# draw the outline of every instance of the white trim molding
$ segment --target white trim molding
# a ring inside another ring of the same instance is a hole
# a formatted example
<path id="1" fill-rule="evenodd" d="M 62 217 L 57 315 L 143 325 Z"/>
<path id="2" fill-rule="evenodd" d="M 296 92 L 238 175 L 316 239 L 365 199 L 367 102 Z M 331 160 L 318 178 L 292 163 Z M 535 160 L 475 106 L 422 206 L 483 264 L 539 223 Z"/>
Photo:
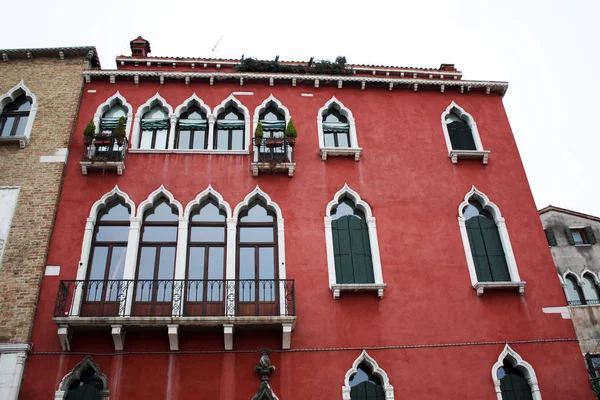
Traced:
<path id="1" fill-rule="evenodd" d="M 214 124 L 216 124 L 216 120 L 221 112 L 225 110 L 228 105 L 233 104 L 244 114 L 245 129 L 244 146 L 244 154 L 249 154 L 250 143 L 253 134 L 250 130 L 250 114 L 248 108 L 243 105 L 232 93 L 231 95 L 224 100 L 217 106 L 214 108 L 213 113 Z M 209 132 L 209 143 L 211 139 L 212 139 Z"/>
<path id="2" fill-rule="evenodd" d="M 342 400 L 351 400 L 350 391 L 351 393 L 350 378 L 357 373 L 359 365 L 364 362 L 371 370 L 371 372 L 381 380 L 385 396 L 385 400 L 394 400 L 394 388 L 390 383 L 388 375 L 383 369 L 379 367 L 376 361 L 364 350 L 354 362 L 351 368 L 346 373 L 344 380 L 344 385 L 342 388 Z"/>
<path id="3" fill-rule="evenodd" d="M 448 151 L 448 156 L 451 160 L 453 164 L 457 163 L 459 158 L 466 159 L 470 158 L 481 159 L 483 163 L 487 165 L 490 151 L 484 150 L 476 123 L 472 116 L 461 107 L 453 101 L 450 104 L 441 115 L 441 124 Z M 446 118 L 449 114 L 453 114 L 460 119 L 467 123 L 470 128 L 476 148 L 476 150 L 457 150 L 453 149 L 449 135 Z"/>
<path id="4" fill-rule="evenodd" d="M 355 161 L 359 161 L 362 150 L 358 145 L 355 120 L 351 111 L 346 106 L 334 96 L 322 106 L 319 110 L 317 116 L 317 123 L 320 154 L 323 161 L 325 161 L 328 156 L 354 156 Z M 331 107 L 337 107 L 342 115 L 346 117 L 348 121 L 349 127 L 350 146 L 345 148 L 339 147 L 326 147 L 324 142 L 323 121 L 323 113 Z"/>
<path id="5" fill-rule="evenodd" d="M 473 185 L 471 190 L 466 194 L 463 201 L 458 208 L 458 220 L 461 236 L 463 243 L 466 259 L 472 286 L 476 291 L 478 296 L 482 295 L 486 289 L 517 289 L 520 295 L 524 294 L 525 282 L 521 281 L 505 221 L 500 212 L 500 209 L 493 203 L 489 199 L 484 193 L 480 191 Z M 477 276 L 476 270 L 466 226 L 466 221 L 463 215 L 463 210 L 469 203 L 469 199 L 474 199 L 479 202 L 482 208 L 491 213 L 497 226 L 503 249 L 505 255 L 511 281 L 505 282 L 479 282 Z"/>
<path id="6" fill-rule="evenodd" d="M 75 366 L 71 372 L 64 376 L 59 385 L 58 389 L 55 393 L 54 400 L 64 400 L 71 385 L 76 381 L 80 379 L 83 372 L 89 368 L 91 368 L 95 371 L 95 375 L 102 381 L 103 386 L 103 390 L 100 391 L 101 400 L 110 400 L 110 392 L 108 388 L 108 380 L 104 374 L 101 371 L 97 363 L 93 360 L 91 356 L 88 355 Z"/>
<path id="7" fill-rule="evenodd" d="M 207 118 L 208 126 L 208 146 L 207 150 L 213 150 L 213 136 L 215 119 L 212 114 L 210 107 L 204 103 L 202 99 L 199 98 L 195 92 L 174 110 L 174 116 L 176 120 L 176 125 L 179 120 L 182 113 L 187 112 L 189 108 L 195 104 L 199 106 L 205 113 Z M 170 135 L 167 149 L 175 149 L 175 135 Z"/>
<path id="8" fill-rule="evenodd" d="M 173 109 L 165 99 L 157 92 L 156 94 L 149 99 L 142 105 L 138 109 L 135 116 L 133 129 L 131 133 L 131 148 L 135 149 L 139 148 L 140 133 L 141 127 L 141 120 L 144 114 L 151 109 L 154 105 L 159 104 L 168 111 L 168 117 L 170 121 L 169 137 L 173 136 L 176 120 L 173 113 Z"/>
<path id="9" fill-rule="evenodd" d="M 32 350 L 32 345 L 27 343 L 2 343 L 0 346 L 0 397 L 4 400 L 17 400 L 21 388 L 25 363 L 27 359 L 28 353 Z"/>
<path id="10" fill-rule="evenodd" d="M 324 218 L 325 236 L 329 282 L 330 289 L 333 293 L 334 299 L 338 299 L 341 291 L 377 291 L 378 297 L 382 299 L 386 285 L 383 280 L 381 263 L 376 226 L 376 220 L 372 213 L 370 206 L 363 200 L 361 199 L 360 195 L 345 184 L 334 196 L 333 200 L 329 202 L 326 208 L 326 214 Z M 345 197 L 349 198 L 355 205 L 359 209 L 364 213 L 368 229 L 374 277 L 374 283 L 370 284 L 338 284 L 336 278 L 331 213 L 334 207 L 338 205 L 340 200 Z"/>
<path id="11" fill-rule="evenodd" d="M 128 137 L 130 137 L 130 132 L 133 119 L 133 108 L 120 93 L 118 90 L 114 95 L 108 98 L 104 103 L 100 104 L 95 113 L 93 119 L 93 121 L 96 127 L 96 133 L 100 133 L 100 129 L 101 119 L 104 114 L 114 106 L 120 102 L 127 110 L 126 135 Z"/>
<path id="12" fill-rule="evenodd" d="M 12 88 L 6 93 L 0 97 L 0 115 L 5 107 L 21 95 L 25 95 L 31 102 L 30 111 L 23 135 L 19 136 L 5 137 L 0 137 L 0 143 L 5 142 L 18 142 L 20 147 L 24 149 L 29 142 L 38 106 L 37 98 L 25 84 L 22 79 L 17 85 Z"/>
<path id="13" fill-rule="evenodd" d="M 286 128 L 291 118 L 291 115 L 287 107 L 286 107 L 276 98 L 271 93 L 270 96 L 266 99 L 256 108 L 254 113 L 252 135 L 253 135 L 259 122 L 260 114 L 263 111 L 268 107 L 270 103 L 273 103 L 277 109 L 283 112 L 285 120 Z"/>
<path id="14" fill-rule="evenodd" d="M 504 365 L 507 360 L 510 363 L 511 367 L 520 371 L 527 381 L 531 389 L 531 393 L 533 400 L 542 400 L 538 382 L 535 372 L 532 366 L 521 358 L 522 357 L 507 344 L 506 344 L 503 350 L 498 357 L 498 361 L 492 366 L 491 373 L 497 397 L 498 400 L 502 400 L 501 382 L 497 375 L 498 369 Z"/>

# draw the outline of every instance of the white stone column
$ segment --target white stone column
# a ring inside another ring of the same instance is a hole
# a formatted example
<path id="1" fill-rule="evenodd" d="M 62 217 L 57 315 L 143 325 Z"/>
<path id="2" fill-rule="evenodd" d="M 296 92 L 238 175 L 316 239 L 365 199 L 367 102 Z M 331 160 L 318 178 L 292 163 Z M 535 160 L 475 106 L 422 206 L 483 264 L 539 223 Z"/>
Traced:
<path id="1" fill-rule="evenodd" d="M 227 218 L 227 240 L 226 242 L 227 246 L 225 280 L 225 306 L 226 316 L 235 316 L 235 306 L 236 300 L 235 285 L 232 281 L 236 279 L 236 251 L 237 245 L 236 241 L 237 229 L 237 218 Z"/>
<path id="2" fill-rule="evenodd" d="M 285 252 L 284 222 L 283 218 L 279 218 L 277 222 L 278 247 L 277 251 L 278 253 L 278 266 L 279 292 L 280 314 L 281 316 L 285 316 L 286 312 L 286 298 L 285 283 L 281 281 L 286 279 Z"/>
<path id="3" fill-rule="evenodd" d="M 89 264 L 89 258 L 91 251 L 92 242 L 95 226 L 95 222 L 92 218 L 88 218 L 85 227 L 80 260 L 77 271 L 76 278 L 77 281 L 82 281 L 86 279 L 87 271 L 87 267 Z M 75 283 L 74 289 L 74 293 L 71 308 L 69 311 L 69 315 L 78 316 L 80 311 L 84 285 L 83 283 Z"/>
<path id="4" fill-rule="evenodd" d="M 133 128 L 131 135 L 131 148 L 134 149 L 138 149 L 139 147 L 139 136 L 141 125 L 141 117 L 137 114 L 134 119 L 134 123 Z"/>
<path id="5" fill-rule="evenodd" d="M 24 368 L 28 353 L 31 349 L 30 344 L 22 344 L 9 343 L 5 344 L 0 344 L 0 398 L 4 400 L 17 400 L 18 398 L 22 381 Z"/>
<path id="6" fill-rule="evenodd" d="M 496 222 L 500 237 L 502 243 L 510 273 L 511 279 L 513 282 L 517 282 L 521 281 L 511 244 L 506 226 L 505 220 L 502 216 L 496 220 Z"/>
<path id="7" fill-rule="evenodd" d="M 178 118 L 176 115 L 172 115 L 169 117 L 170 121 L 170 126 L 168 140 L 167 149 L 174 149 L 175 137 L 176 127 Z"/>
<path id="8" fill-rule="evenodd" d="M 213 115 L 209 115 L 208 118 L 208 145 L 207 149 L 209 150 L 213 150 L 214 148 L 214 130 L 216 122 L 216 117 Z"/>
<path id="9" fill-rule="evenodd" d="M 373 267 L 374 276 L 374 280 L 376 284 L 382 284 L 384 283 L 383 279 L 379 248 L 376 227 L 376 221 L 375 217 L 368 217 L 367 221 L 371 251 Z"/>
<path id="10" fill-rule="evenodd" d="M 134 282 L 135 278 L 140 238 L 141 220 L 139 217 L 130 217 L 130 226 L 128 238 L 127 252 L 124 269 L 123 278 L 126 282 L 122 290 L 126 290 L 126 296 L 123 296 L 123 301 L 125 301 L 125 306 L 120 308 L 124 310 L 122 316 L 131 316 L 132 305 L 134 296 L 135 286 Z"/>
<path id="11" fill-rule="evenodd" d="M 187 249 L 187 244 L 189 221 L 184 218 L 179 218 L 176 255 L 174 277 L 175 281 L 173 285 L 173 307 L 172 314 L 174 317 L 183 315 L 184 300 L 185 290 L 184 291 L 186 275 Z"/>

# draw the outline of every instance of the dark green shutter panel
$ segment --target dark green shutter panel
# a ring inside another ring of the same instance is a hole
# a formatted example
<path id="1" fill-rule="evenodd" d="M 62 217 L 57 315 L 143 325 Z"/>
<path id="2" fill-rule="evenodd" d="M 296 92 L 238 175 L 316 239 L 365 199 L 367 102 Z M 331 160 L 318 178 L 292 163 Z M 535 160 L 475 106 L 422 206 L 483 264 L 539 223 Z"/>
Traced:
<path id="1" fill-rule="evenodd" d="M 89 384 L 85 384 L 73 390 L 72 390 L 67 393 L 66 400 L 101 400 L 100 390 L 97 388 Z"/>
<path id="2" fill-rule="evenodd" d="M 584 226 L 584 231 L 587 241 L 588 244 L 596 244 L 597 242 L 594 232 L 591 226 L 586 226 L 585 228 Z"/>
<path id="3" fill-rule="evenodd" d="M 533 400 L 530 387 L 525 378 L 513 373 L 507 373 L 501 380 L 501 388 L 502 396 L 503 400 Z"/>
<path id="4" fill-rule="evenodd" d="M 466 223 L 472 253 L 479 282 L 511 281 L 505 256 L 497 227 L 494 221 L 482 216 L 470 218 Z"/>
<path id="5" fill-rule="evenodd" d="M 350 395 L 352 400 L 385 400 L 385 395 L 384 391 L 382 387 L 371 382 L 366 381 L 359 384 L 355 386 L 351 387 Z"/>
<path id="6" fill-rule="evenodd" d="M 457 121 L 455 121 L 447 125 L 449 135 L 452 147 L 455 150 L 476 150 L 476 147 L 471 129 L 466 123 Z"/>
<path id="7" fill-rule="evenodd" d="M 575 245 L 575 241 L 572 234 L 571 230 L 569 228 L 565 228 L 565 232 L 569 243 L 571 245 Z"/>
<path id="8" fill-rule="evenodd" d="M 374 279 L 367 223 L 365 221 L 355 216 L 345 216 L 333 221 L 332 222 L 332 227 L 336 276 L 337 283 L 374 283 Z"/>
<path id="9" fill-rule="evenodd" d="M 552 229 L 550 228 L 546 229 L 544 229 L 544 230 L 547 240 L 549 246 L 556 246 L 557 244 L 556 238 Z"/>

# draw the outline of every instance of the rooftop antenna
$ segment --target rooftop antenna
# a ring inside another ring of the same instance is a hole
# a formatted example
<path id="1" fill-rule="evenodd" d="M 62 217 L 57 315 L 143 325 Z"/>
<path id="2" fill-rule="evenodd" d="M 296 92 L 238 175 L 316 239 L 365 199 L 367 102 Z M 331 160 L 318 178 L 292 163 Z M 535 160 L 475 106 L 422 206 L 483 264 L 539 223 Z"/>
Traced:
<path id="1" fill-rule="evenodd" d="M 215 51 L 219 43 L 220 43 L 224 36 L 224 33 L 217 42 L 212 49 L 212 58 L 215 58 Z"/>

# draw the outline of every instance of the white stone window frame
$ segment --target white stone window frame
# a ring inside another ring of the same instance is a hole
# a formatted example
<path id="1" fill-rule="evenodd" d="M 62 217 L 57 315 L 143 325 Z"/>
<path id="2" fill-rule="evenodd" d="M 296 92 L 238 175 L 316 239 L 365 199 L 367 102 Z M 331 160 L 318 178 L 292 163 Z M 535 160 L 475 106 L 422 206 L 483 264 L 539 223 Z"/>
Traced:
<path id="1" fill-rule="evenodd" d="M 126 101 L 125 97 L 121 95 L 118 90 L 116 93 L 107 99 L 104 103 L 100 104 L 95 113 L 93 119 L 96 129 L 96 134 L 102 133 L 101 132 L 100 128 L 102 116 L 114 106 L 120 102 L 127 110 L 126 132 L 126 136 L 129 137 L 130 135 L 131 127 L 133 119 L 133 107 Z"/>
<path id="2" fill-rule="evenodd" d="M 258 199 L 262 200 L 267 209 L 275 213 L 277 220 L 276 226 L 277 230 L 277 260 L 278 280 L 287 280 L 285 258 L 285 241 L 284 218 L 280 207 L 274 202 L 273 202 L 268 194 L 256 186 L 255 189 L 246 195 L 243 201 L 236 206 L 233 212 L 233 217 L 231 223 L 228 220 L 228 239 L 227 243 L 228 247 L 227 253 L 228 267 L 226 279 L 237 279 L 236 272 L 237 240 L 237 227 L 240 213 L 246 210 L 252 201 Z M 281 316 L 285 316 L 285 287 L 281 284 L 279 296 Z M 236 301 L 234 295 L 232 301 Z"/>
<path id="3" fill-rule="evenodd" d="M 175 126 L 175 134 L 169 137 L 168 149 L 176 153 L 205 154 L 212 152 L 213 148 L 213 140 L 215 119 L 209 106 L 205 104 L 203 100 L 196 95 L 194 92 L 190 97 L 186 99 L 183 103 L 176 108 L 174 112 Z M 208 126 L 207 138 L 208 144 L 207 149 L 175 149 L 175 137 L 177 133 L 177 124 L 182 114 L 188 111 L 189 107 L 196 105 L 206 114 Z"/>
<path id="4" fill-rule="evenodd" d="M 73 382 L 80 379 L 81 375 L 86 369 L 90 368 L 94 369 L 96 375 L 102 382 L 105 389 L 100 392 L 101 400 L 110 400 L 110 392 L 108 388 L 108 380 L 104 374 L 101 371 L 97 363 L 93 360 L 91 356 L 88 355 L 74 367 L 72 371 L 65 375 L 61 381 L 58 389 L 55 393 L 54 400 L 64 400 Z"/>
<path id="5" fill-rule="evenodd" d="M 338 191 L 327 205 L 324 219 L 325 237 L 329 282 L 329 287 L 333 294 L 333 299 L 339 299 L 341 291 L 348 291 L 352 292 L 361 291 L 377 291 L 378 297 L 382 299 L 386 285 L 383 280 L 380 253 L 379 249 L 376 225 L 376 220 L 372 213 L 371 207 L 362 199 L 358 193 L 345 184 L 343 188 Z M 352 201 L 356 207 L 364 213 L 368 229 L 374 277 L 374 283 L 370 284 L 341 284 L 337 283 L 335 268 L 335 261 L 333 241 L 331 213 L 343 197 L 347 197 Z"/>
<path id="6" fill-rule="evenodd" d="M 206 189 L 198 194 L 194 199 L 187 204 L 183 213 L 183 217 L 179 219 L 175 269 L 174 280 L 185 280 L 187 272 L 188 242 L 189 222 L 191 213 L 205 201 L 212 198 L 217 204 L 220 210 L 225 211 L 226 217 L 226 234 L 225 241 L 226 247 L 224 279 L 235 279 L 235 258 L 236 222 L 232 217 L 232 210 L 228 202 L 224 200 L 221 194 L 209 185 Z M 183 316 L 184 302 L 185 302 L 184 293 L 179 296 L 180 304 L 176 304 L 175 295 L 173 303 L 173 316 Z M 234 310 L 235 294 L 227 293 L 225 297 L 228 303 L 227 310 Z"/>
<path id="7" fill-rule="evenodd" d="M 463 201 L 458 207 L 458 221 L 472 287 L 476 290 L 478 296 L 482 295 L 486 289 L 516 289 L 521 296 L 524 292 L 525 284 L 520 277 L 504 217 L 502 217 L 499 207 L 489 200 L 488 196 L 481 192 L 473 185 L 471 190 L 466 194 Z M 463 210 L 469 203 L 472 198 L 478 201 L 482 208 L 491 214 L 497 226 L 502 245 L 505 255 L 511 281 L 503 282 L 479 282 L 477 276 L 476 270 L 466 226 L 466 221 L 463 215 Z"/>
<path id="8" fill-rule="evenodd" d="M 441 124 L 448 151 L 448 156 L 455 165 L 459 159 L 467 159 L 469 158 L 482 159 L 483 164 L 487 164 L 488 162 L 490 151 L 484 149 L 476 123 L 473 117 L 460 106 L 453 101 L 450 104 L 441 115 Z M 476 148 L 476 150 L 458 150 L 453 149 L 449 135 L 446 118 L 449 114 L 453 114 L 468 124 L 470 128 Z"/>
<path id="9" fill-rule="evenodd" d="M 534 369 L 530 364 L 522 359 L 522 357 L 507 344 L 506 344 L 503 350 L 500 354 L 496 363 L 492 366 L 491 373 L 497 397 L 497 400 L 502 400 L 501 381 L 497 377 L 497 372 L 499 368 L 503 366 L 506 358 L 512 359 L 514 367 L 522 372 L 530 387 L 533 400 L 542 400 L 538 382 Z"/>
<path id="10" fill-rule="evenodd" d="M 286 129 L 291 119 L 291 115 L 287 107 L 284 106 L 277 98 L 270 94 L 271 95 L 267 98 L 255 109 L 253 121 L 252 138 L 260 120 L 260 114 L 269 106 L 272 102 L 278 110 L 284 114 Z M 253 162 L 259 162 L 259 148 L 253 144 Z M 291 153 L 292 149 L 288 147 L 288 152 Z"/>
<path id="11" fill-rule="evenodd" d="M 244 149 L 240 150 L 219 150 L 213 149 L 212 154 L 249 154 L 250 144 L 252 140 L 253 133 L 250 129 L 250 125 L 251 117 L 248 108 L 232 94 L 213 109 L 214 123 L 216 127 L 218 115 L 222 112 L 231 104 L 235 104 L 236 108 L 244 114 L 244 121 L 245 125 L 244 130 Z"/>
<path id="12" fill-rule="evenodd" d="M 8 210 L 5 215 L 6 219 L 6 227 L 4 228 L 2 226 L 2 219 L 0 214 L 0 265 L 1 267 L 5 248 L 8 241 L 9 236 L 11 228 L 12 222 L 18 203 L 20 192 L 20 186 L 0 186 L 0 191 L 15 191 L 14 205 L 13 203 L 11 207 L 6 207 L 6 204 L 0 204 L 2 210 L 4 211 Z M 7 233 L 2 234 L 2 232 L 5 228 Z"/>
<path id="13" fill-rule="evenodd" d="M 166 152 L 162 149 L 158 150 L 154 149 L 140 149 L 139 144 L 141 137 L 141 121 L 145 113 L 149 111 L 154 105 L 160 105 L 167 110 L 169 121 L 170 119 L 169 138 L 169 143 L 175 132 L 175 127 L 178 119 L 174 115 L 172 106 L 157 92 L 156 94 L 149 99 L 142 105 L 138 109 L 135 116 L 133 128 L 130 140 L 132 150 L 140 150 L 140 152 Z"/>
<path id="14" fill-rule="evenodd" d="M 359 161 L 363 149 L 359 147 L 356 130 L 355 120 L 350 109 L 346 107 L 346 106 L 334 96 L 318 110 L 317 119 L 317 125 L 321 160 L 326 161 L 328 156 L 354 156 L 355 161 Z M 336 105 L 339 107 L 340 113 L 348 119 L 349 129 L 350 147 L 325 147 L 323 124 L 323 113 L 329 109 L 332 105 Z"/>
<path id="15" fill-rule="evenodd" d="M 358 366 L 364 362 L 371 370 L 373 375 L 377 376 L 381 380 L 385 396 L 385 400 L 394 400 L 394 388 L 390 383 L 388 375 L 383 369 L 379 367 L 376 361 L 364 350 L 354 362 L 351 368 L 346 373 L 344 380 L 344 386 L 342 386 L 342 400 L 351 400 L 351 394 L 350 378 L 358 372 Z"/>
<path id="16" fill-rule="evenodd" d="M 23 135 L 8 137 L 0 137 L 0 143 L 5 142 L 18 142 L 20 147 L 21 148 L 25 148 L 29 142 L 38 106 L 37 96 L 26 86 L 22 79 L 17 85 L 10 89 L 4 95 L 0 96 L 0 115 L 1 115 L 5 107 L 16 100 L 20 95 L 25 95 L 31 103 L 31 105 L 27 122 Z"/>

